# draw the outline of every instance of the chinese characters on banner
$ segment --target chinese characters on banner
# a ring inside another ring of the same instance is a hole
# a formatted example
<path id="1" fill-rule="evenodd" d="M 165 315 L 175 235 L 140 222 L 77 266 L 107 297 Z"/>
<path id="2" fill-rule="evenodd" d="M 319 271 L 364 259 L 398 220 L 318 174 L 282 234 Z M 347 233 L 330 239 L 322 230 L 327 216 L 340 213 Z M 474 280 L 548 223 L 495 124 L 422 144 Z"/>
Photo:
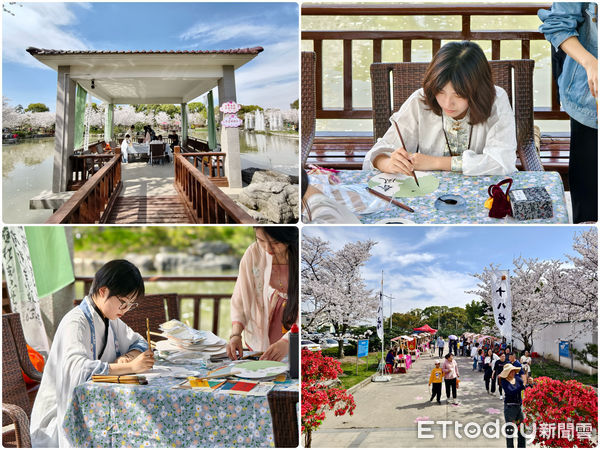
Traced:
<path id="1" fill-rule="evenodd" d="M 501 335 L 507 339 L 507 341 L 512 342 L 512 299 L 510 289 L 509 270 L 500 270 L 493 273 L 491 278 L 493 311 L 495 322 L 501 333 Z"/>
<path id="2" fill-rule="evenodd" d="M 377 334 L 379 338 L 383 341 L 384 334 L 383 325 L 383 297 L 381 294 L 377 313 Z"/>

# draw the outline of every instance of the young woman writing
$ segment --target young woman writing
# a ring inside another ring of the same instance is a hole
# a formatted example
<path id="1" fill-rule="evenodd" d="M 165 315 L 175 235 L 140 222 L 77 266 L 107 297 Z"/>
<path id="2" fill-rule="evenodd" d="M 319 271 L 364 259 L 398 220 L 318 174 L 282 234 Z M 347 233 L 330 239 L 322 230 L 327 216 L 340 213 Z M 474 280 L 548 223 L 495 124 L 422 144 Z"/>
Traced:
<path id="1" fill-rule="evenodd" d="M 506 92 L 493 84 L 490 66 L 481 48 L 473 42 L 449 42 L 436 53 L 425 74 L 422 88 L 413 93 L 390 119 L 392 125 L 367 154 L 362 169 L 369 170 L 375 168 L 387 173 L 401 173 L 411 176 L 414 170 L 426 171 L 433 170 L 457 171 L 469 175 L 505 175 L 516 171 L 516 142 L 515 119 Z M 400 129 L 406 149 L 402 144 L 396 126 Z"/>

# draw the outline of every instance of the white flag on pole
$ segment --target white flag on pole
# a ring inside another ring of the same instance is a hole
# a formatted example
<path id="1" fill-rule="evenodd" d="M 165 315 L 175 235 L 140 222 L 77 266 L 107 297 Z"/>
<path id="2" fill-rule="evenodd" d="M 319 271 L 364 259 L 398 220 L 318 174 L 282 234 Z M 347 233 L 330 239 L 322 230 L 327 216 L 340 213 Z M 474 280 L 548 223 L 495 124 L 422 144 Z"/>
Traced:
<path id="1" fill-rule="evenodd" d="M 383 312 L 382 295 L 380 295 L 380 299 L 377 314 L 377 334 L 379 338 L 383 341 L 384 334 L 383 323 Z"/>
<path id="2" fill-rule="evenodd" d="M 492 299 L 493 311 L 495 322 L 500 331 L 502 336 L 506 338 L 510 342 L 512 342 L 512 300 L 510 288 L 509 270 L 499 270 L 492 273 L 491 279 L 492 293 Z"/>

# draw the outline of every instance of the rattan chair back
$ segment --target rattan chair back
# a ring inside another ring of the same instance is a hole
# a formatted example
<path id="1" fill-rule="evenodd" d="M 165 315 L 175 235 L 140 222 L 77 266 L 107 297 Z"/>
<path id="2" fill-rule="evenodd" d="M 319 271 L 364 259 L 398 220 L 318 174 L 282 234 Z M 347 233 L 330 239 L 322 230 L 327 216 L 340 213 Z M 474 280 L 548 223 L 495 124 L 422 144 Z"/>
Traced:
<path id="1" fill-rule="evenodd" d="M 525 170 L 544 171 L 543 167 L 535 146 L 533 123 L 533 78 L 534 60 L 501 60 L 490 62 L 494 84 L 504 89 L 507 93 L 515 115 L 517 138 L 517 153 Z M 393 112 L 397 111 L 413 92 L 422 87 L 423 78 L 429 63 L 405 62 L 401 63 L 375 63 L 371 65 L 371 79 L 374 141 L 383 136 L 390 126 L 389 119 Z"/>
<path id="2" fill-rule="evenodd" d="M 302 158 L 301 167 L 304 167 L 314 141 L 316 125 L 316 58 L 315 52 L 302 52 L 301 55 L 301 152 Z"/>

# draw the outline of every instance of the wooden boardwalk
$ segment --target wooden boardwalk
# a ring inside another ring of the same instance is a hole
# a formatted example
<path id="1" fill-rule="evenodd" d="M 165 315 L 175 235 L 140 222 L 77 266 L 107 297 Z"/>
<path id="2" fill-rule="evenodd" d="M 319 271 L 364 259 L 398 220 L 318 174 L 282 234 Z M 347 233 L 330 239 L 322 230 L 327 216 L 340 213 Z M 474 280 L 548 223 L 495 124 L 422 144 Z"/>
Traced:
<path id="1" fill-rule="evenodd" d="M 117 224 L 137 224 L 160 223 L 194 223 L 185 206 L 180 197 L 176 196 L 161 196 L 157 197 L 137 196 L 119 197 L 116 201 L 112 209 L 108 219 L 108 223 Z"/>

